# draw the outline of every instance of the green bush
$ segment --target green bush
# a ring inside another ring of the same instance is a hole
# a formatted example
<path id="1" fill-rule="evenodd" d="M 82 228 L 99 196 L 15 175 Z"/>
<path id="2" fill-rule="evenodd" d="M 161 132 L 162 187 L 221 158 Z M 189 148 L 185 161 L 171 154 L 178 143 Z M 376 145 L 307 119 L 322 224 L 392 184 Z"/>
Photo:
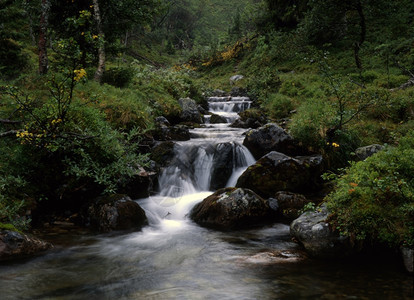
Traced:
<path id="1" fill-rule="evenodd" d="M 127 87 L 132 80 L 134 76 L 134 69 L 130 67 L 119 67 L 117 68 L 113 68 L 105 71 L 102 77 L 102 83 L 106 83 L 113 86 L 120 88 L 122 88 Z"/>
<path id="2" fill-rule="evenodd" d="M 322 100 L 318 100 L 314 99 L 303 104 L 297 109 L 297 113 L 293 115 L 292 120 L 289 126 L 290 131 L 293 136 L 304 145 L 313 149 L 318 150 L 324 147 L 325 143 L 325 138 L 326 132 L 331 126 L 335 117 L 335 112 L 332 106 L 328 103 Z"/>
<path id="3" fill-rule="evenodd" d="M 324 199 L 332 213 L 330 223 L 344 235 L 361 240 L 367 240 L 387 243 L 391 246 L 414 246 L 414 182 L 413 178 L 414 170 L 414 137 L 412 135 L 401 140 L 398 147 L 389 147 L 364 161 L 352 164 L 345 173 L 336 180 L 336 189 Z"/>
<path id="4" fill-rule="evenodd" d="M 291 98 L 288 97 L 284 95 L 278 93 L 276 94 L 270 94 L 266 100 L 265 101 L 264 106 L 271 118 L 276 119 L 280 119 L 288 116 L 290 111 L 292 111 L 294 108 Z"/>

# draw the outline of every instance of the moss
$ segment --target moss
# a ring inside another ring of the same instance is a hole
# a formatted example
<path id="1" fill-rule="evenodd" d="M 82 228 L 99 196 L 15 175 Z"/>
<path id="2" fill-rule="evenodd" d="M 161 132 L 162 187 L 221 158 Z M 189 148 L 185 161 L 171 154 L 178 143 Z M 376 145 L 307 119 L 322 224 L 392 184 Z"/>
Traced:
<path id="1" fill-rule="evenodd" d="M 20 232 L 21 232 L 21 231 L 17 229 L 14 225 L 6 223 L 0 223 L 0 229 L 13 231 Z"/>

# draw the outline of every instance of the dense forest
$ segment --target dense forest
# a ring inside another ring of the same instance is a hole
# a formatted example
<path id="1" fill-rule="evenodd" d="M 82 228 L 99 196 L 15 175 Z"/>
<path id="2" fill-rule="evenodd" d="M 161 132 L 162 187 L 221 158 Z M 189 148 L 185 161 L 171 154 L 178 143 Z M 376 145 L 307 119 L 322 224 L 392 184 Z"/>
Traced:
<path id="1" fill-rule="evenodd" d="M 128 192 L 132 181 L 143 171 L 154 171 L 154 154 L 149 143 L 158 133 L 157 117 L 165 117 L 171 125 L 198 126 L 180 119 L 179 99 L 188 97 L 205 107 L 205 97 L 217 90 L 242 89 L 255 103 L 244 115 L 280 124 L 309 152 L 322 154 L 325 162 L 325 185 L 330 191 L 323 200 L 331 210 L 330 223 L 343 234 L 355 239 L 382 243 L 392 248 L 413 247 L 414 241 L 414 1 L 352 0 L 348 1 L 330 0 L 245 0 L 241 1 L 193 0 L 108 0 L 38 0 L 0 0 L 0 228 L 29 231 L 54 218 L 67 218 L 78 213 L 87 202 L 99 196 Z M 363 161 L 357 162 L 355 149 L 372 144 L 384 146 L 383 150 Z M 241 81 L 229 81 L 230 76 L 243 74 Z"/>

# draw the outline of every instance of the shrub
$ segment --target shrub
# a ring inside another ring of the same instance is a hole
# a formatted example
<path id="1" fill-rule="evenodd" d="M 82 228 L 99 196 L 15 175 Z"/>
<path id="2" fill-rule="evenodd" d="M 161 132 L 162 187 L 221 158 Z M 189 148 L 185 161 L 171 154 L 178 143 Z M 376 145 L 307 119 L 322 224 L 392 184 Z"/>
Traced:
<path id="1" fill-rule="evenodd" d="M 335 114 L 335 111 L 330 104 L 322 100 L 315 100 L 310 101 L 303 104 L 298 108 L 297 113 L 293 117 L 289 127 L 291 134 L 305 146 L 315 149 L 315 150 L 320 149 L 325 146 L 325 138 L 326 132 L 333 122 Z"/>
<path id="2" fill-rule="evenodd" d="M 391 246 L 414 246 L 414 181 L 412 175 L 414 171 L 414 137 L 412 135 L 401 140 L 398 147 L 389 147 L 364 161 L 352 164 L 343 175 L 336 180 L 336 189 L 324 199 L 332 213 L 330 223 L 344 235 L 363 240 L 368 240 L 387 243 Z"/>
<path id="3" fill-rule="evenodd" d="M 118 68 L 113 68 L 106 71 L 104 73 L 102 77 L 102 83 L 106 83 L 119 88 L 123 88 L 129 85 L 129 84 L 132 80 L 134 75 L 134 69 L 130 67 L 120 67 Z"/>
<path id="4" fill-rule="evenodd" d="M 272 118 L 277 119 L 283 118 L 288 116 L 290 111 L 292 111 L 294 108 L 291 98 L 288 97 L 284 95 L 278 93 L 276 94 L 270 94 L 266 101 L 265 100 L 264 106 L 267 111 Z"/>

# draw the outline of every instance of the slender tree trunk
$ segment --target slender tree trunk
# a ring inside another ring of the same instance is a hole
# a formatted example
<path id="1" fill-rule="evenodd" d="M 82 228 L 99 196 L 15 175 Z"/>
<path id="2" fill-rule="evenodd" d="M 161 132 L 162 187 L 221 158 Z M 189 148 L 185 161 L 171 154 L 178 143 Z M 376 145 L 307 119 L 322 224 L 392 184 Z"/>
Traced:
<path id="1" fill-rule="evenodd" d="M 102 28 L 102 23 L 99 6 L 98 0 L 93 0 L 94 16 L 100 41 L 99 40 L 98 55 L 98 65 L 94 78 L 97 82 L 101 82 L 102 76 L 105 70 L 106 57 L 105 53 L 104 34 Z"/>
<path id="2" fill-rule="evenodd" d="M 41 0 L 41 14 L 40 23 L 39 40 L 38 44 L 39 58 L 39 73 L 42 74 L 46 74 L 48 70 L 48 66 L 47 43 L 47 38 L 48 20 L 50 8 L 50 4 L 49 0 Z"/>
<path id="3" fill-rule="evenodd" d="M 361 72 L 362 70 L 362 64 L 361 60 L 359 56 L 359 52 L 363 43 L 364 43 L 366 36 L 366 24 L 365 17 L 361 1 L 357 1 L 356 5 L 356 9 L 358 13 L 360 20 L 360 37 L 358 42 L 355 42 L 354 49 L 354 53 L 356 65 Z"/>

